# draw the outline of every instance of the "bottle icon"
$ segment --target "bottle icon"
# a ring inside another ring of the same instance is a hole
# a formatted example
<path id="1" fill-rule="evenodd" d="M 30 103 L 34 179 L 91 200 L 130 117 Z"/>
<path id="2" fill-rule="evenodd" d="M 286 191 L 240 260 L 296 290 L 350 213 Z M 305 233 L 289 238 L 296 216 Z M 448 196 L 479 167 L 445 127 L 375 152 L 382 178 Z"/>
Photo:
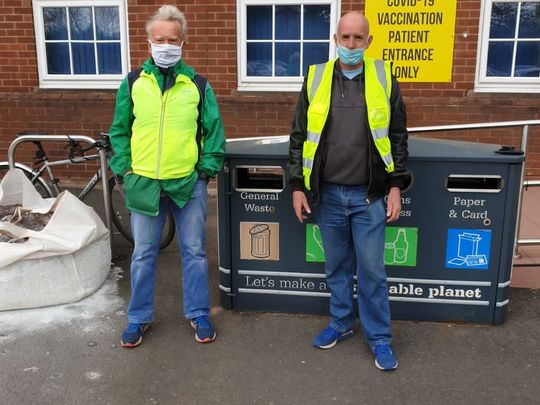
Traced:
<path id="1" fill-rule="evenodd" d="M 395 241 L 393 242 L 394 248 L 394 258 L 393 262 L 399 264 L 404 264 L 407 260 L 407 256 L 409 243 L 408 243 L 406 235 L 406 229 L 400 228 L 398 231 Z"/>

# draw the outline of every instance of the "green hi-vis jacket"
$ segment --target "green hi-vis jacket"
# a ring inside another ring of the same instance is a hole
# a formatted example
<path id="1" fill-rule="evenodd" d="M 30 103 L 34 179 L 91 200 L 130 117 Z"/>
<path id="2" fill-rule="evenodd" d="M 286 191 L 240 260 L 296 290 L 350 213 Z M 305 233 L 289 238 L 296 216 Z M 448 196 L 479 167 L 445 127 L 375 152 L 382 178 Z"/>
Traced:
<path id="1" fill-rule="evenodd" d="M 223 126 L 214 93 L 208 82 L 205 89 L 199 89 L 193 80 L 196 74 L 194 70 L 182 61 L 169 69 L 166 78 L 151 58 L 142 64 L 142 70 L 131 86 L 127 77 L 122 81 L 116 97 L 116 109 L 110 132 L 110 139 L 115 154 L 111 161 L 111 168 L 115 173 L 124 177 L 124 184 L 128 209 L 152 216 L 159 214 L 159 198 L 163 190 L 178 206 L 183 207 L 191 197 L 199 173 L 204 172 L 209 178 L 215 175 L 222 169 L 225 153 L 225 140 Z M 200 120 L 198 106 L 201 99 L 201 92 L 205 93 Z M 197 132 L 200 123 L 202 136 L 197 143 Z"/>

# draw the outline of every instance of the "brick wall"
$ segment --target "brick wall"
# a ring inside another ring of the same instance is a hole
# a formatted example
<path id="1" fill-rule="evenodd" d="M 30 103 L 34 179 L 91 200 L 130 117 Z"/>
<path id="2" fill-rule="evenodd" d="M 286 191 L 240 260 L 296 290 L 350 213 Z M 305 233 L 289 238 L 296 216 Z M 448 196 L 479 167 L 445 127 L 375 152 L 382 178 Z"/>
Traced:
<path id="1" fill-rule="evenodd" d="M 45 130 L 52 134 L 78 134 L 96 136 L 109 127 L 114 109 L 114 91 L 72 90 L 46 90 L 38 88 L 38 82 L 31 0 L 0 0 L 0 50 L 3 56 L 0 62 L 0 160 L 6 159 L 7 149 L 16 132 L 23 130 Z M 216 92 L 228 138 L 262 135 L 288 134 L 298 93 L 252 92 L 237 92 L 236 0 L 185 0 L 180 6 L 188 19 L 188 34 L 184 54 L 185 60 L 208 78 Z M 480 0 L 458 0 L 452 83 L 403 83 L 401 87 L 407 106 L 410 127 L 464 123 L 540 119 L 540 94 L 511 94 L 477 93 L 473 92 L 480 13 Z M 149 56 L 144 27 L 147 18 L 163 2 L 150 0 L 130 0 L 128 6 L 131 64 L 133 69 Z M 516 130 L 501 129 L 429 134 L 429 136 L 519 146 L 519 134 Z M 540 178 L 540 127 L 530 132 L 526 174 L 531 178 Z M 85 176 L 84 167 L 66 168 L 62 171 L 63 181 L 80 183 Z M 342 0 L 341 13 L 364 8 L 364 1 Z M 17 158 L 29 162 L 31 152 L 28 146 L 17 151 Z M 51 147 L 58 156 L 63 154 L 63 146 Z"/>

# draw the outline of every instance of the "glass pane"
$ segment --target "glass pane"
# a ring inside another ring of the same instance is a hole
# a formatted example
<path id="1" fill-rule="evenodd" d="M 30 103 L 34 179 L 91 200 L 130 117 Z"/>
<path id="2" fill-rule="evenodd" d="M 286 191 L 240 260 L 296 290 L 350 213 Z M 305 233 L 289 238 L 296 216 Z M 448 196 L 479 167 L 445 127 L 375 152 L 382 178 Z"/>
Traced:
<path id="1" fill-rule="evenodd" d="M 304 43 L 303 47 L 303 51 L 304 55 L 302 73 L 304 76 L 307 75 L 307 72 L 309 65 L 327 62 L 329 58 L 329 43 Z"/>
<path id="2" fill-rule="evenodd" d="M 95 65 L 95 61 L 94 44 L 82 43 L 72 43 L 72 50 L 73 64 L 74 74 L 96 74 Z"/>
<path id="3" fill-rule="evenodd" d="M 513 42 L 490 42 L 488 50 L 488 61 L 486 75 L 490 76 L 509 77 L 511 73 L 511 69 L 513 54 Z"/>
<path id="4" fill-rule="evenodd" d="M 490 38 L 514 38 L 515 33 L 517 10 L 517 2 L 513 3 L 493 3 L 492 7 L 490 31 Z"/>
<path id="5" fill-rule="evenodd" d="M 71 40 L 94 40 L 93 30 L 92 9 L 89 7 L 73 7 L 69 9 L 70 20 L 70 24 Z"/>
<path id="6" fill-rule="evenodd" d="M 515 72 L 513 76 L 520 77 L 540 77 L 540 41 L 533 42 L 518 42 L 517 48 Z"/>
<path id="7" fill-rule="evenodd" d="M 43 9 L 43 13 L 45 36 L 45 40 L 67 40 L 68 38 L 66 12 L 65 8 L 55 8 L 47 7 Z"/>
<path id="8" fill-rule="evenodd" d="M 309 6 L 304 6 L 304 39 L 330 39 L 330 5 L 311 5 Z"/>
<path id="9" fill-rule="evenodd" d="M 97 43 L 98 59 L 98 64 L 99 74 L 122 74 L 121 63 L 121 49 L 119 43 Z"/>
<path id="10" fill-rule="evenodd" d="M 118 7 L 95 7 L 96 29 L 96 34 L 97 40 L 120 40 L 120 33 L 119 12 Z"/>
<path id="11" fill-rule="evenodd" d="M 272 47 L 271 43 L 247 43 L 247 76 L 272 76 Z"/>
<path id="12" fill-rule="evenodd" d="M 519 31 L 518 38 L 540 38 L 540 3 L 522 3 L 521 10 Z"/>
<path id="13" fill-rule="evenodd" d="M 292 6 L 276 6 L 275 9 L 276 16 L 275 17 L 275 33 L 276 39 L 300 39 L 300 6 L 290 5 Z"/>
<path id="14" fill-rule="evenodd" d="M 68 45 L 64 43 L 47 43 L 46 46 L 47 64 L 47 68 L 48 74 L 70 74 L 69 52 Z"/>
<path id="15" fill-rule="evenodd" d="M 272 6 L 247 6 L 247 39 L 272 39 Z"/>
<path id="16" fill-rule="evenodd" d="M 275 47 L 275 76 L 300 76 L 300 47 L 299 43 L 276 43 Z"/>

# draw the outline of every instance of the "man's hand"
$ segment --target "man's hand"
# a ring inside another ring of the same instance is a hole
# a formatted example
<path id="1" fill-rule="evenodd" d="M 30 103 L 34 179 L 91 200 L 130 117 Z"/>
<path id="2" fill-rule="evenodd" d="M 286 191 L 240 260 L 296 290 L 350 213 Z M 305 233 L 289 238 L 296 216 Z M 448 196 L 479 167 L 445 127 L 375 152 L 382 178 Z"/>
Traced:
<path id="1" fill-rule="evenodd" d="M 399 187 L 392 187 L 388 193 L 387 204 L 387 218 L 386 222 L 388 223 L 393 222 L 399 219 L 401 208 L 401 193 Z"/>
<path id="2" fill-rule="evenodd" d="M 303 191 L 294 191 L 292 195 L 293 201 L 293 207 L 297 218 L 302 224 L 307 218 L 306 212 L 308 214 L 312 213 L 308 204 L 307 199 Z"/>

